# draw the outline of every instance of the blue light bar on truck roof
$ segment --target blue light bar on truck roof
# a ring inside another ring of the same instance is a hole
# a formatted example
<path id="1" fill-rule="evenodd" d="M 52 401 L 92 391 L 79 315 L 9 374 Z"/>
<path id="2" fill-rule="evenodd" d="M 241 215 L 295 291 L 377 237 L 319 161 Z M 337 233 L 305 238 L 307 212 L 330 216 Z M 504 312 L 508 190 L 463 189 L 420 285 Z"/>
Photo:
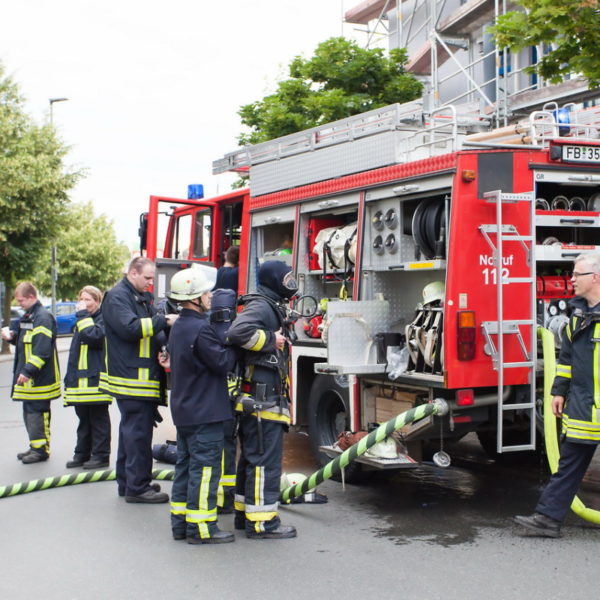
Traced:
<path id="1" fill-rule="evenodd" d="M 187 199 L 202 199 L 204 196 L 203 184 L 188 184 L 188 190 Z"/>

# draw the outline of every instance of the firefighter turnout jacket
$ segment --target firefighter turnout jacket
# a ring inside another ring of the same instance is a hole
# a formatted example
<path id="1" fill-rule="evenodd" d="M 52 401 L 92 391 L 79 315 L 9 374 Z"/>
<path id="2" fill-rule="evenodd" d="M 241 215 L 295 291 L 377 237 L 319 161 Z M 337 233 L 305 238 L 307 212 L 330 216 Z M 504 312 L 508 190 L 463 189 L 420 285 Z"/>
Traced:
<path id="1" fill-rule="evenodd" d="M 265 401 L 272 406 L 260 411 L 261 420 L 274 421 L 290 425 L 289 401 L 287 395 L 288 354 L 286 347 L 283 351 L 277 350 L 275 332 L 284 328 L 284 310 L 278 303 L 280 299 L 268 289 L 259 289 L 260 294 L 252 294 L 242 297 L 241 302 L 245 304 L 243 311 L 236 317 L 227 333 L 227 342 L 243 349 L 242 361 L 245 367 L 241 392 L 248 396 L 255 396 L 255 384 L 259 381 L 274 382 L 267 388 Z M 236 412 L 243 413 L 243 404 L 239 398 L 235 406 Z M 261 372 L 266 373 L 267 377 L 261 376 Z M 252 415 L 257 416 L 256 410 Z"/>
<path id="2" fill-rule="evenodd" d="M 92 316 L 85 309 L 77 313 L 77 319 L 76 330 L 72 339 L 68 361 L 67 371 L 64 381 L 65 389 L 63 398 L 65 406 L 80 405 L 96 405 L 112 403 L 112 397 L 99 389 L 100 374 L 104 366 L 104 341 L 105 337 L 102 314 L 99 308 Z"/>
<path id="3" fill-rule="evenodd" d="M 181 426 L 206 424 L 233 419 L 233 414 L 227 386 L 227 373 L 234 368 L 236 357 L 234 349 L 223 344 L 212 326 L 206 314 L 184 308 L 171 330 L 169 338 L 169 348 L 171 371 L 171 387 L 170 404 L 174 425 Z"/>
<path id="4" fill-rule="evenodd" d="M 159 334 L 168 327 L 164 315 L 158 314 L 153 305 L 153 296 L 148 292 L 139 293 L 125 277 L 105 294 L 101 308 L 105 332 L 105 372 L 100 373 L 100 389 L 118 399 L 129 398 L 162 403 L 166 403 L 163 371 L 158 362 L 158 355 L 162 342 L 166 342 L 166 337 L 158 338 Z"/>
<path id="5" fill-rule="evenodd" d="M 600 443 L 600 304 L 590 308 L 584 298 L 575 298 L 570 302 L 573 312 L 563 338 L 557 366 L 557 373 L 552 389 L 552 394 L 566 397 L 566 405 L 563 411 L 562 431 L 567 441 L 585 443 Z"/>
<path id="6" fill-rule="evenodd" d="M 13 401 L 33 401 L 37 400 L 48 401 L 61 397 L 61 385 L 56 340 L 57 331 L 56 322 L 50 312 L 37 301 L 20 319 L 16 330 L 11 341 L 17 346 L 14 359 L 14 375 L 12 393 Z M 20 373 L 30 378 L 24 385 L 16 385 L 16 380 Z"/>

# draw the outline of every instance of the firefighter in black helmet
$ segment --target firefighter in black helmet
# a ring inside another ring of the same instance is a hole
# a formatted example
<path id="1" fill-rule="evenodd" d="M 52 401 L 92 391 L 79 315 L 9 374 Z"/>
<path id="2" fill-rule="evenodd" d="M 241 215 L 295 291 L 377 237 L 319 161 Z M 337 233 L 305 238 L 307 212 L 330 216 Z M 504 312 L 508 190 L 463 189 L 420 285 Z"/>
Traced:
<path id="1" fill-rule="evenodd" d="M 289 538 L 297 536 L 295 527 L 281 525 L 278 513 L 283 442 L 283 434 L 290 422 L 288 387 L 288 344 L 284 334 L 286 313 L 284 304 L 296 294 L 298 287 L 289 266 L 283 261 L 269 260 L 259 268 L 257 293 L 244 296 L 241 300 L 245 308 L 230 327 L 227 336 L 228 342 L 243 349 L 244 375 L 240 394 L 235 409 L 240 415 L 239 433 L 241 453 L 236 476 L 235 515 L 235 529 L 245 529 L 248 538 Z"/>

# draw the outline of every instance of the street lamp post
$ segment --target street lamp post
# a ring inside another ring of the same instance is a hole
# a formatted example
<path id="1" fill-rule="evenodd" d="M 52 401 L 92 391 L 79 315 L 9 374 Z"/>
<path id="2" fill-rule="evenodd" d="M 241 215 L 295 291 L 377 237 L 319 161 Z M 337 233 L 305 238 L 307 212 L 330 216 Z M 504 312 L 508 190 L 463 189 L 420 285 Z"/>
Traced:
<path id="1" fill-rule="evenodd" d="M 57 279 L 56 256 L 56 247 L 55 243 L 52 247 L 51 256 L 51 311 L 53 316 L 56 317 L 56 283 Z M 68 98 L 61 97 L 59 98 L 49 98 L 50 112 L 50 124 L 53 125 L 53 103 L 68 101 Z"/>

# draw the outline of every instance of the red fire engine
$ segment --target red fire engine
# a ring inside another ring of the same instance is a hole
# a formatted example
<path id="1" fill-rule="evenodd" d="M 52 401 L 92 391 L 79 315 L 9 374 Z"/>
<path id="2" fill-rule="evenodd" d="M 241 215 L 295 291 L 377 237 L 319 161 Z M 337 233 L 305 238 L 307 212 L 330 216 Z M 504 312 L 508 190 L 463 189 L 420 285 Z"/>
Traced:
<path id="1" fill-rule="evenodd" d="M 250 170 L 250 189 L 207 200 L 182 200 L 152 197 L 145 227 L 148 256 L 156 257 L 156 239 L 165 239 L 164 256 L 158 259 L 157 295 L 163 296 L 173 270 L 198 259 L 220 265 L 222 253 L 231 244 L 240 244 L 240 294 L 255 290 L 255 273 L 262 260 L 273 258 L 290 261 L 303 293 L 319 300 L 319 315 L 297 323 L 292 351 L 293 424 L 307 429 L 316 455 L 321 462 L 336 454 L 334 443 L 342 430 L 365 430 L 421 403 L 444 397 L 451 409 L 446 417 L 425 419 L 400 431 L 398 456 L 366 456 L 354 468 L 415 466 L 422 458 L 422 441 L 457 438 L 474 431 L 490 454 L 535 449 L 540 415 L 536 330 L 539 324 L 552 330 L 559 349 L 573 291 L 569 275 L 573 259 L 581 253 L 598 251 L 600 220 L 600 145 L 598 108 L 567 111 L 571 122 L 565 123 L 565 111 L 539 110 L 515 125 L 488 132 L 484 120 L 458 115 L 450 106 L 425 116 L 417 103 L 395 105 L 231 153 L 215 163 L 214 172 Z M 157 229 L 161 213 L 167 222 L 165 236 Z"/>

